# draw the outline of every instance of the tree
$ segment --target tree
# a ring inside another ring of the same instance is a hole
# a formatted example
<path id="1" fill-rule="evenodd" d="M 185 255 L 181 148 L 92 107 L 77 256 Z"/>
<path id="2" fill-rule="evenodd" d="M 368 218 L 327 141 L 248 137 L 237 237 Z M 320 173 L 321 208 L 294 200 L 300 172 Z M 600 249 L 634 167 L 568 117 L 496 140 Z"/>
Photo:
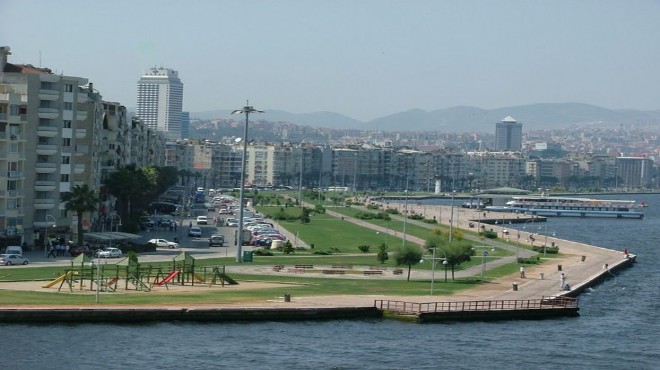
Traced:
<path id="1" fill-rule="evenodd" d="M 452 280 L 454 280 L 455 267 L 464 262 L 469 261 L 471 257 L 475 254 L 470 241 L 458 239 L 454 239 L 451 243 L 444 234 L 436 234 L 427 240 L 424 247 L 432 253 L 433 249 L 436 248 L 436 258 L 442 258 L 446 257 L 447 261 L 446 267 L 451 267 L 452 275 Z"/>
<path id="2" fill-rule="evenodd" d="M 92 212 L 96 210 L 99 203 L 99 198 L 95 190 L 90 188 L 87 184 L 73 186 L 70 192 L 63 193 L 61 199 L 65 204 L 65 210 L 76 212 L 77 216 L 77 243 L 79 246 L 83 245 L 83 214 L 86 212 Z"/>
<path id="3" fill-rule="evenodd" d="M 382 243 L 382 244 L 378 246 L 379 252 L 378 250 L 377 256 L 377 260 L 382 264 L 384 264 L 389 258 L 389 256 L 387 250 L 388 248 L 386 244 Z"/>
<path id="4" fill-rule="evenodd" d="M 309 208 L 305 207 L 303 207 L 301 211 L 301 214 L 300 219 L 303 224 L 307 224 L 308 223 L 311 221 L 310 215 L 311 211 Z"/>
<path id="5" fill-rule="evenodd" d="M 420 248 L 416 246 L 410 245 L 406 245 L 399 248 L 395 253 L 395 260 L 397 266 L 408 265 L 408 272 L 407 281 L 411 280 L 410 279 L 411 267 L 419 263 L 422 256 L 422 252 Z"/>

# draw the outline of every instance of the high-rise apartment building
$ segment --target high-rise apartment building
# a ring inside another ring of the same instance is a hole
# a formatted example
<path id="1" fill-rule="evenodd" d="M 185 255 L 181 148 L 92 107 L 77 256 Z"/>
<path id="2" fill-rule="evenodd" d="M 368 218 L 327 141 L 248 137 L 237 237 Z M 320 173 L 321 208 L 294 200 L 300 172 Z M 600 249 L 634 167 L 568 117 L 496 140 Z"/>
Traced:
<path id="1" fill-rule="evenodd" d="M 522 123 L 517 122 L 513 117 L 508 116 L 496 124 L 495 143 L 495 151 L 521 151 L 522 147 Z"/>
<path id="2" fill-rule="evenodd" d="M 168 138 L 174 140 L 182 139 L 182 118 L 183 84 L 178 76 L 178 72 L 167 68 L 155 68 L 147 70 L 138 82 L 137 99 L 137 114 L 146 126 L 152 130 L 165 133 Z"/>

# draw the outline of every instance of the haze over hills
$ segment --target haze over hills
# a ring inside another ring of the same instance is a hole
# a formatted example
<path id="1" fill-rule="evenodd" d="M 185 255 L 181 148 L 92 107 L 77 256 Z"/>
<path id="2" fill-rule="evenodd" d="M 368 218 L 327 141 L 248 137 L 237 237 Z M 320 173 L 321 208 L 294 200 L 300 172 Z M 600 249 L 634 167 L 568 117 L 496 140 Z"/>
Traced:
<path id="1" fill-rule="evenodd" d="M 537 104 L 489 109 L 483 109 L 474 107 L 460 106 L 430 111 L 413 109 L 364 122 L 359 121 L 338 113 L 328 112 L 318 112 L 297 114 L 279 110 L 267 110 L 262 114 L 255 115 L 253 119 L 264 120 L 272 122 L 285 122 L 315 127 L 322 127 L 336 129 L 349 129 L 395 131 L 418 131 L 473 132 L 493 131 L 495 123 L 510 115 L 523 124 L 524 130 L 594 126 L 603 127 L 616 127 L 620 125 L 633 125 L 640 127 L 660 127 L 660 111 L 614 110 L 587 104 L 575 103 L 542 103 Z M 191 117 L 200 119 L 229 118 L 232 110 L 213 110 L 215 111 L 195 112 L 191 113 Z"/>

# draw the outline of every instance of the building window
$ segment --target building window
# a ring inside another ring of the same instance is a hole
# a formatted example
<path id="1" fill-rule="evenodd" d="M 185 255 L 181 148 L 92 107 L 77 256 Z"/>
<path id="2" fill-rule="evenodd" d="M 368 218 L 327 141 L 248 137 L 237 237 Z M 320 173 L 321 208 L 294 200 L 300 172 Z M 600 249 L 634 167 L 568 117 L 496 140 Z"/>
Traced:
<path id="1" fill-rule="evenodd" d="M 72 103 L 70 102 L 64 102 L 63 107 L 64 105 L 64 110 L 72 110 Z"/>
<path id="2" fill-rule="evenodd" d="M 68 183 L 69 181 L 69 174 L 61 174 L 60 177 L 60 182 L 64 183 Z"/>
<path id="3" fill-rule="evenodd" d="M 62 141 L 62 146 L 66 147 L 70 147 L 71 145 L 71 139 L 69 138 L 63 138 Z"/>
<path id="4" fill-rule="evenodd" d="M 69 156 L 62 156 L 61 164 L 70 164 L 70 161 L 71 157 Z"/>
<path id="5" fill-rule="evenodd" d="M 71 84 L 65 84 L 65 92 L 73 92 L 73 85 Z"/>
<path id="6" fill-rule="evenodd" d="M 63 128 L 71 128 L 71 120 L 64 120 L 63 123 Z"/>

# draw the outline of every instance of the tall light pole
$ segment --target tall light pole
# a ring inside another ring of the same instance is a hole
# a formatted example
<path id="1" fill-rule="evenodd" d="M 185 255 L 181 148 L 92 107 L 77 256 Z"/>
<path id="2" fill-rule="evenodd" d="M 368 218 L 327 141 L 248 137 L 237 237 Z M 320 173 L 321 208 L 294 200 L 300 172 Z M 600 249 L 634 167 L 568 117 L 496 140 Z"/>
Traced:
<path id="1" fill-rule="evenodd" d="M 47 251 L 48 246 L 48 242 L 49 230 L 50 226 L 46 226 L 44 234 L 44 248 L 47 256 L 48 250 Z M 56 227 L 56 219 L 51 215 L 46 213 L 45 217 L 45 221 L 48 223 L 49 219 L 53 221 L 52 227 Z"/>
<path id="2" fill-rule="evenodd" d="M 408 200 L 408 179 L 406 176 L 406 187 L 405 192 L 404 213 L 403 218 L 404 216 L 403 225 L 403 232 L 402 247 L 405 248 L 406 238 L 406 228 L 407 220 Z"/>
<path id="3" fill-rule="evenodd" d="M 242 262 L 243 229 L 244 199 L 245 181 L 247 146 L 248 127 L 249 117 L 249 113 L 263 113 L 263 111 L 257 110 L 250 106 L 249 105 L 249 101 L 247 101 L 245 106 L 241 109 L 234 110 L 231 114 L 245 114 L 245 124 L 243 141 L 241 173 L 241 179 L 239 197 L 239 215 L 237 233 L 236 241 L 237 245 L 237 249 L 236 262 Z"/>

